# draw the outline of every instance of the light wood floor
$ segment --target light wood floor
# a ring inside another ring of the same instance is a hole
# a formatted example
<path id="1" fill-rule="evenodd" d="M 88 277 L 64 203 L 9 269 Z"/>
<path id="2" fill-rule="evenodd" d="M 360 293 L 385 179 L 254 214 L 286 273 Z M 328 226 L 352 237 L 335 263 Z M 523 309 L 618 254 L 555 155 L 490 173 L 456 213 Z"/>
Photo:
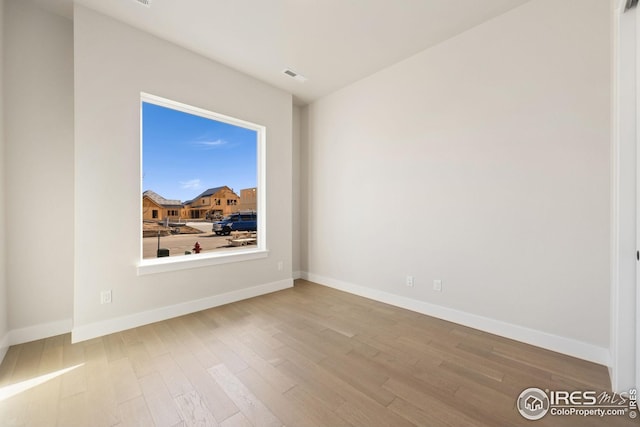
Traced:
<path id="1" fill-rule="evenodd" d="M 180 426 L 205 425 L 229 427 L 236 426 L 396 426 L 596 426 L 639 425 L 626 417 L 589 418 L 548 416 L 534 423 L 521 418 L 514 405 L 522 389 L 607 390 L 609 378 L 604 367 L 302 281 L 297 281 L 295 288 L 72 345 L 68 334 L 11 347 L 0 369 L 0 423 L 1 426 Z M 27 380 L 53 373 L 50 380 L 21 392 L 15 390 Z"/>

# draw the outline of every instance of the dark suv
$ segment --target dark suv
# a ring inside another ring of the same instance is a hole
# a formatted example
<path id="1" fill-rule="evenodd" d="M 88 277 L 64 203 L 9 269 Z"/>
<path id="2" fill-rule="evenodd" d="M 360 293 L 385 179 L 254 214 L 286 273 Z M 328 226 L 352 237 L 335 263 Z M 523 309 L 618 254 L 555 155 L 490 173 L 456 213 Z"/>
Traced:
<path id="1" fill-rule="evenodd" d="M 253 211 L 248 211 L 246 212 L 238 212 L 230 215 L 219 221 L 213 223 L 212 231 L 219 235 L 228 235 L 233 231 L 257 231 L 257 213 Z"/>

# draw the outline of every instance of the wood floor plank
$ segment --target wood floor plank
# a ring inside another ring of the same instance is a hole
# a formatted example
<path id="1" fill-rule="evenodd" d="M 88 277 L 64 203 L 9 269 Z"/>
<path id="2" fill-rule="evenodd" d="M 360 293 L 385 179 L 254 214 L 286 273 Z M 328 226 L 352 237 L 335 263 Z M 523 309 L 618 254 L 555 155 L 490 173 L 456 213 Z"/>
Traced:
<path id="1" fill-rule="evenodd" d="M 464 358 L 470 358 L 477 360 L 481 363 L 500 369 L 505 372 L 505 375 L 512 375 L 517 376 L 522 375 L 526 375 L 537 378 L 550 378 L 550 373 L 531 364 L 520 361 L 513 358 L 508 358 L 494 352 L 493 348 L 488 350 L 479 348 L 477 343 L 470 344 L 467 342 L 462 342 L 455 347 L 455 349 L 450 349 Z"/>
<path id="2" fill-rule="evenodd" d="M 245 416 L 242 412 L 240 412 L 230 417 L 226 420 L 220 424 L 220 427 L 254 427 Z"/>
<path id="3" fill-rule="evenodd" d="M 512 425 L 519 422 L 521 417 L 517 412 L 514 399 L 504 395 L 490 388 L 480 385 L 472 383 L 466 383 L 461 385 L 455 394 L 455 400 L 469 408 L 475 408 L 474 414 L 478 414 L 476 418 L 484 420 L 489 420 L 495 425 Z M 503 409 L 496 411 L 496 407 Z"/>
<path id="4" fill-rule="evenodd" d="M 131 329 L 125 330 L 119 333 L 120 336 L 122 341 L 125 346 L 141 343 L 141 340 L 139 334 L 138 335 L 139 328 L 133 328 Z"/>
<path id="5" fill-rule="evenodd" d="M 510 345 L 502 344 L 497 344 L 493 347 L 495 353 L 506 358 L 512 358 L 521 362 L 526 363 L 563 377 L 574 380 L 589 378 L 589 384 L 594 388 L 600 389 L 608 387 L 609 382 L 608 373 L 600 366 L 594 363 L 574 358 L 547 350 L 526 346 L 521 343 L 515 343 Z"/>
<path id="6" fill-rule="evenodd" d="M 27 409 L 27 425 L 42 426 L 42 427 L 53 426 L 57 424 L 61 385 L 62 380 L 59 375 L 45 381 L 38 386 L 28 391 L 30 399 L 29 405 Z M 50 374 L 54 374 L 62 369 L 62 337 L 45 338 L 42 353 L 37 371 L 37 379 Z"/>
<path id="7" fill-rule="evenodd" d="M 165 385 L 161 375 L 157 373 L 153 373 L 140 379 L 140 383 L 145 401 L 149 409 L 152 418 L 156 426 L 169 425 L 175 425 L 183 421 L 179 413 L 173 398 Z"/>
<path id="8" fill-rule="evenodd" d="M 378 334 L 372 334 L 364 332 L 359 334 L 353 338 L 357 341 L 379 351 L 387 354 L 407 365 L 415 365 L 420 360 L 423 355 L 419 353 L 414 349 L 394 345 L 395 343 L 395 336 L 382 337 Z M 439 363 L 442 359 L 438 359 Z"/>
<path id="9" fill-rule="evenodd" d="M 338 415 L 341 411 L 345 416 L 350 409 L 356 408 L 353 410 L 376 413 L 382 419 L 389 415 L 383 405 L 377 402 L 362 391 L 353 386 L 350 382 L 346 380 L 338 373 L 327 370 L 300 355 L 296 355 L 295 351 L 290 351 L 288 357 L 293 363 L 289 365 L 286 362 L 279 366 L 280 369 L 287 369 L 295 374 L 294 375 L 305 380 L 303 384 L 312 384 L 315 389 L 321 388 L 322 392 L 314 395 L 314 397 L 322 401 L 328 408 L 337 402 L 327 398 L 327 393 L 333 391 L 335 398 L 341 399 L 333 409 Z M 342 416 L 341 418 L 352 423 L 357 421 L 358 417 L 348 417 Z M 351 405 L 346 405 L 349 401 Z"/>
<path id="10" fill-rule="evenodd" d="M 281 421 L 277 419 L 273 413 L 227 368 L 221 364 L 213 367 L 208 370 L 210 374 L 235 404 L 254 427 L 276 427 L 282 425 Z"/>
<path id="11" fill-rule="evenodd" d="M 521 417 L 515 406 L 519 392 L 530 387 L 553 390 L 585 390 L 608 391 L 609 374 L 605 367 L 480 331 L 303 281 L 297 281 L 293 288 L 74 344 L 67 334 L 10 347 L 0 367 L 0 427 L 61 426 L 117 427 L 131 425 L 254 427 L 259 425 L 303 427 L 417 426 L 480 427 L 503 425 L 525 426 L 533 423 Z M 637 421 L 625 416 L 601 419 L 592 417 L 556 417 L 548 415 L 534 423 L 540 427 L 606 426 L 611 427 L 638 426 Z M 29 380 L 47 379 L 35 384 Z"/>
<path id="12" fill-rule="evenodd" d="M 202 326 L 198 319 L 187 316 L 182 316 L 175 319 L 171 319 L 168 323 L 177 335 L 181 346 L 186 349 L 195 356 L 200 365 L 205 369 L 220 363 L 221 361 L 205 344 L 194 329 L 198 329 Z M 208 334 L 207 336 L 202 338 L 208 338 Z"/>
<path id="13" fill-rule="evenodd" d="M 0 387 L 7 385 L 12 383 L 12 375 L 20 356 L 20 354 L 25 347 L 23 346 L 11 346 L 7 351 L 5 355 L 4 359 L 0 365 Z"/>
<path id="14" fill-rule="evenodd" d="M 62 349 L 64 341 L 65 335 L 58 335 L 43 339 L 44 340 L 43 353 L 49 353 L 54 352 L 61 356 L 62 354 Z"/>
<path id="15" fill-rule="evenodd" d="M 205 343 L 205 345 L 210 352 L 215 355 L 215 356 L 219 362 L 211 365 L 206 368 L 213 366 L 221 362 L 225 364 L 233 373 L 247 369 L 248 365 L 239 355 L 229 348 L 226 344 L 215 338 L 210 338 Z"/>
<path id="16" fill-rule="evenodd" d="M 166 387 L 171 396 L 175 397 L 193 391 L 194 387 L 175 361 L 171 354 L 163 354 L 151 360 L 155 371 L 161 376 Z"/>
<path id="17" fill-rule="evenodd" d="M 238 340 L 231 334 L 225 334 L 217 333 L 216 335 L 219 340 L 225 344 L 245 362 L 249 366 L 253 368 L 268 382 L 277 390 L 282 393 L 285 392 L 296 385 L 290 378 L 283 374 L 267 361 L 263 359 L 250 348 Z"/>
<path id="18" fill-rule="evenodd" d="M 20 393 L 4 400 L 0 402 L 0 425 L 3 426 L 14 427 L 25 426 L 27 421 L 27 410 L 29 403 L 29 395 L 26 393 Z"/>
<path id="19" fill-rule="evenodd" d="M 262 334 L 258 333 L 254 330 L 249 331 L 245 331 L 237 335 L 237 339 L 247 347 L 251 348 L 258 356 L 270 364 L 275 365 L 279 363 L 282 360 L 275 350 L 284 344 L 274 339 L 270 336 L 266 337 Z"/>
<path id="20" fill-rule="evenodd" d="M 150 362 L 151 359 L 143 342 L 134 342 L 130 344 L 125 344 L 124 349 L 133 370 L 137 378 L 141 378 L 154 372 L 153 366 Z"/>
<path id="21" fill-rule="evenodd" d="M 132 399 L 123 402 L 118 405 L 118 409 L 121 421 L 121 425 L 124 427 L 153 427 L 155 426 L 154 422 L 144 398 L 140 395 Z"/>
<path id="22" fill-rule="evenodd" d="M 194 387 L 201 399 L 205 402 L 207 407 L 218 423 L 221 422 L 239 411 L 237 407 L 229 397 L 213 379 L 203 367 L 201 367 L 194 355 L 184 352 L 174 355 L 175 361 Z"/>
<path id="23" fill-rule="evenodd" d="M 30 379 L 37 376 L 38 369 L 44 348 L 44 339 L 24 344 L 20 356 L 16 362 L 12 371 L 10 381 L 14 383 Z"/>
<path id="24" fill-rule="evenodd" d="M 435 395 L 454 396 L 460 386 L 461 380 L 451 375 L 441 369 L 441 364 L 425 365 L 419 368 L 398 363 L 394 358 L 385 356 L 385 353 L 379 353 L 372 357 L 368 357 L 356 350 L 349 354 L 357 361 L 367 365 L 371 369 L 384 374 L 388 378 L 393 378 L 400 379 L 406 383 L 412 384 L 419 388 L 425 392 L 429 392 Z"/>
<path id="25" fill-rule="evenodd" d="M 26 425 L 47 427 L 56 426 L 58 417 L 59 384 L 59 380 L 53 380 L 40 386 L 29 395 L 30 403 L 27 409 Z"/>
<path id="26" fill-rule="evenodd" d="M 179 338 L 170 325 L 168 321 L 162 322 L 157 322 L 151 325 L 149 325 L 154 331 L 163 345 L 170 351 L 179 347 L 180 346 L 180 342 Z"/>
<path id="27" fill-rule="evenodd" d="M 338 415 L 336 411 L 344 404 L 344 402 L 335 408 L 328 406 L 325 400 L 314 394 L 313 391 L 302 384 L 295 387 L 285 393 L 284 397 L 291 401 L 291 404 L 304 409 L 305 417 L 315 420 L 316 424 L 337 427 L 354 427 L 354 425 Z"/>
<path id="28" fill-rule="evenodd" d="M 410 403 L 419 408 L 428 408 L 430 415 L 447 424 L 463 426 L 467 425 L 481 427 L 490 427 L 492 424 L 485 423 L 481 420 L 469 417 L 466 413 L 457 408 L 457 402 L 454 402 L 424 393 L 418 388 L 407 384 L 392 378 L 383 386 L 398 397 Z"/>
<path id="29" fill-rule="evenodd" d="M 80 392 L 61 398 L 59 405 L 59 413 L 57 421 L 57 427 L 85 427 L 91 425 L 100 426 L 100 427 L 104 426 L 104 419 L 91 420 L 91 409 L 85 392 Z"/>
<path id="30" fill-rule="evenodd" d="M 72 396 L 76 394 L 86 392 L 87 388 L 87 375 L 85 361 L 84 346 L 76 345 L 71 344 L 70 334 L 64 335 L 62 361 L 65 368 L 75 367 L 63 375 L 61 387 L 61 399 Z"/>
<path id="31" fill-rule="evenodd" d="M 164 343 L 157 334 L 153 324 L 151 325 L 147 325 L 137 328 L 141 341 L 145 348 L 147 353 L 151 358 L 159 356 L 167 353 L 171 350 Z"/>
<path id="32" fill-rule="evenodd" d="M 283 425 L 289 426 L 310 427 L 323 427 L 317 421 L 308 417 L 303 408 L 300 408 L 291 404 L 286 397 L 267 382 L 255 371 L 250 367 L 236 374 L 240 380 L 278 419 L 282 421 Z"/>
<path id="33" fill-rule="evenodd" d="M 117 403 L 121 403 L 137 397 L 141 395 L 141 391 L 139 383 L 131 363 L 129 359 L 125 357 L 116 360 L 108 364 L 108 370 L 109 376 Z"/>
<path id="34" fill-rule="evenodd" d="M 115 361 L 123 358 L 127 355 L 124 350 L 124 341 L 121 333 L 114 333 L 106 336 L 103 341 L 104 348 L 107 356 L 108 361 Z"/>
<path id="35" fill-rule="evenodd" d="M 198 392 L 194 390 L 185 394 L 178 396 L 174 399 L 177 405 L 178 410 L 186 425 L 190 427 L 210 426 L 214 427 L 219 425 L 216 421 L 214 417 Z"/>
<path id="36" fill-rule="evenodd" d="M 297 383 L 296 388 L 301 388 L 308 393 L 313 395 L 317 400 L 321 401 L 324 405 L 332 410 L 334 410 L 344 403 L 345 399 L 333 389 L 327 386 L 320 381 L 310 380 L 309 378 L 317 375 L 307 371 L 306 373 L 302 373 L 300 368 L 295 364 L 288 360 L 279 365 L 278 364 L 278 369 L 290 376 Z"/>
<path id="37" fill-rule="evenodd" d="M 347 401 L 336 410 L 336 414 L 354 426 L 381 427 L 416 427 L 416 425 L 404 418 L 399 416 L 393 412 L 384 407 L 377 405 L 377 403 L 368 405 L 362 405 L 354 401 Z"/>
<path id="38" fill-rule="evenodd" d="M 428 358 L 433 358 L 445 361 L 448 363 L 455 364 L 470 369 L 495 381 L 501 381 L 504 376 L 504 371 L 491 365 L 488 361 L 469 356 L 462 356 L 456 353 L 457 352 L 448 351 L 442 347 L 436 342 L 432 342 L 421 347 L 421 350 L 423 354 L 423 359 Z"/>
<path id="39" fill-rule="evenodd" d="M 446 422 L 432 415 L 431 411 L 425 408 L 423 409 L 413 405 L 398 397 L 387 407 L 399 416 L 409 421 L 417 426 L 442 427 L 452 427 L 452 424 Z"/>
<path id="40" fill-rule="evenodd" d="M 386 406 L 392 402 L 395 396 L 381 386 L 389 379 L 386 375 L 378 371 L 372 371 L 368 369 L 371 366 L 364 366 L 359 364 L 352 358 L 344 356 L 340 358 L 332 357 L 328 357 L 324 359 L 319 363 L 326 371 L 338 376 L 343 380 L 362 393 L 384 406 Z"/>
<path id="41" fill-rule="evenodd" d="M 102 421 L 107 425 L 116 425 L 120 420 L 120 416 L 118 412 L 118 402 L 115 389 L 112 385 L 109 370 L 109 365 L 103 340 L 92 340 L 91 342 L 84 345 L 86 361 L 85 363 L 87 379 L 87 387 L 86 396 L 87 406 L 91 408 L 92 416 Z"/>
<path id="42" fill-rule="evenodd" d="M 328 356 L 319 351 L 314 348 L 306 342 L 305 342 L 304 338 L 299 338 L 287 333 L 280 332 L 275 334 L 274 338 L 281 342 L 285 345 L 296 350 L 298 352 L 313 361 L 318 362 L 322 360 Z"/>

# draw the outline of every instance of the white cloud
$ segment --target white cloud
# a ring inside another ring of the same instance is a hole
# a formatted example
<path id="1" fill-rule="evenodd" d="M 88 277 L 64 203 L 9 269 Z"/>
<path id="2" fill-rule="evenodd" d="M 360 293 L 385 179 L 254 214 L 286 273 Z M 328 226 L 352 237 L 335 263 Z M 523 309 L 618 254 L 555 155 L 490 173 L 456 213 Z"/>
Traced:
<path id="1" fill-rule="evenodd" d="M 209 140 L 195 141 L 194 144 L 198 145 L 204 148 L 205 149 L 211 149 L 222 146 L 228 144 L 228 141 L 222 139 L 219 139 L 215 140 Z"/>
<path id="2" fill-rule="evenodd" d="M 179 183 L 183 189 L 197 189 L 201 187 L 201 180 L 199 179 L 191 179 L 193 180 L 184 181 L 180 181 Z"/>

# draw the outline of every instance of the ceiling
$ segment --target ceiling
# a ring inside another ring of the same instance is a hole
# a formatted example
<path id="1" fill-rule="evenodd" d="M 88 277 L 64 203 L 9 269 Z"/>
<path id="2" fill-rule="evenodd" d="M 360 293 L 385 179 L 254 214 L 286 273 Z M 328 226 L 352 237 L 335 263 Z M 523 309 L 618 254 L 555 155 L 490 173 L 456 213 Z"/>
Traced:
<path id="1" fill-rule="evenodd" d="M 72 17 L 73 2 L 90 8 L 207 57 L 292 93 L 297 105 L 308 103 L 465 31 L 524 3 L 529 0 L 483 0 L 463 1 L 441 0 L 151 0 L 150 8 L 134 0 L 36 0 L 41 5 L 59 14 Z M 304 83 L 283 74 L 286 67 L 308 78 Z"/>

